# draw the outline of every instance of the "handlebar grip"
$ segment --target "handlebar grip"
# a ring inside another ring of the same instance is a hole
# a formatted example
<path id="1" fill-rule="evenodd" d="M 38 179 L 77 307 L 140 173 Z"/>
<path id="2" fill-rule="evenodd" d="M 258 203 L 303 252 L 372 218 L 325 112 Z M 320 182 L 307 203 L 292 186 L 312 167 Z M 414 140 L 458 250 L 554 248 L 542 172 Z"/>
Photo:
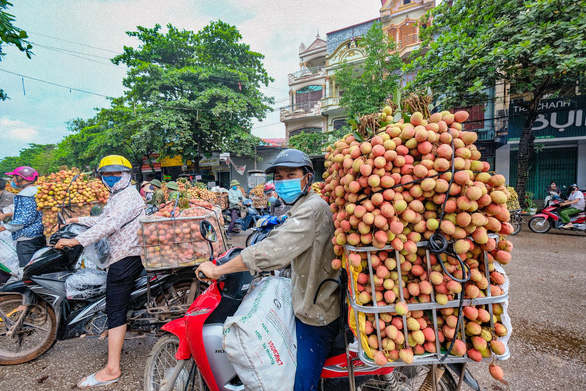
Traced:
<path id="1" fill-rule="evenodd" d="M 208 277 L 202 272 L 198 271 L 197 274 L 198 272 L 198 278 L 203 279 L 207 279 Z"/>
<path id="2" fill-rule="evenodd" d="M 71 249 L 72 248 L 68 246 L 64 246 L 62 249 L 62 251 L 66 252 L 66 253 L 70 251 Z"/>

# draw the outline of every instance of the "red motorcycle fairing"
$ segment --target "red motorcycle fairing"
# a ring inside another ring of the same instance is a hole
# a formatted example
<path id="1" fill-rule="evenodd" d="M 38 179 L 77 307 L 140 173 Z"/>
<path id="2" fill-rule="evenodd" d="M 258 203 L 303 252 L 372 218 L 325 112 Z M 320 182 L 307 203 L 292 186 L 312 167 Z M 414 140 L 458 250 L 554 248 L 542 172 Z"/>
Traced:
<path id="1" fill-rule="evenodd" d="M 221 295 L 216 282 L 213 282 L 206 290 L 203 294 L 198 297 L 190 307 L 183 319 L 185 323 L 185 332 L 187 343 L 198 368 L 201 374 L 211 391 L 220 391 L 215 381 L 214 375 L 207 359 L 207 355 L 203 338 L 203 329 L 204 323 L 209 316 L 218 306 L 221 300 Z"/>
<path id="2" fill-rule="evenodd" d="M 191 358 L 191 352 L 187 343 L 186 335 L 185 318 L 178 318 L 164 325 L 161 329 L 175 335 L 179 338 L 179 345 L 175 357 L 178 360 L 186 360 Z"/>
<path id="3" fill-rule="evenodd" d="M 542 217 L 547 219 L 547 218 L 551 217 L 548 215 L 543 213 L 540 213 L 533 215 L 532 218 L 538 217 Z"/>
<path id="4" fill-rule="evenodd" d="M 327 359 L 324 365 L 324 368 L 321 374 L 321 378 L 348 378 L 348 367 L 345 353 Z M 395 369 L 391 367 L 383 367 L 379 368 L 368 366 L 360 360 L 355 360 L 353 365 L 354 367 L 354 374 L 357 376 L 363 376 L 368 375 L 372 376 L 389 374 Z M 350 352 L 352 359 L 356 358 L 356 352 Z"/>

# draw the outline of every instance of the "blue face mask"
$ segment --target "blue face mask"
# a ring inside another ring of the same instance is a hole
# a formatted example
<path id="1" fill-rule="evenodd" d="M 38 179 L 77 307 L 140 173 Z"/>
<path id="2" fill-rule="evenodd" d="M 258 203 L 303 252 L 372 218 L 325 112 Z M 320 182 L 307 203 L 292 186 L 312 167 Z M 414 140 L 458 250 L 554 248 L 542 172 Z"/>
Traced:
<path id="1" fill-rule="evenodd" d="M 277 198 L 273 196 L 274 197 L 270 197 L 268 201 L 272 204 L 272 203 L 276 202 Z"/>
<path id="2" fill-rule="evenodd" d="M 296 202 L 303 192 L 301 188 L 301 178 L 295 178 L 297 179 L 281 180 L 275 180 L 274 182 L 276 191 L 280 198 L 287 204 L 292 204 Z"/>
<path id="3" fill-rule="evenodd" d="M 14 187 L 12 188 L 17 189 L 21 187 L 19 186 L 15 183 L 14 179 L 13 178 L 10 183 L 11 187 Z"/>
<path id="4" fill-rule="evenodd" d="M 237 190 L 237 186 L 232 186 L 233 191 L 234 190 Z"/>
<path id="5" fill-rule="evenodd" d="M 112 189 L 117 182 L 120 181 L 121 177 L 122 176 L 102 176 L 102 179 L 103 183 L 111 189 Z"/>

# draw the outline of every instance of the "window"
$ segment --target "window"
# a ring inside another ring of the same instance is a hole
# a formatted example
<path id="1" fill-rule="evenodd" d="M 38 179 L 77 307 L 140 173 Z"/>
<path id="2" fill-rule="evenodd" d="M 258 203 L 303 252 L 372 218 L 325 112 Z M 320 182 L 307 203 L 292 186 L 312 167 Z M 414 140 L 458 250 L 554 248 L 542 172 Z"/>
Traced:
<path id="1" fill-rule="evenodd" d="M 333 121 L 333 128 L 334 130 L 338 130 L 345 126 L 347 123 L 348 122 L 344 119 L 337 119 Z"/>
<path id="2" fill-rule="evenodd" d="M 403 0 L 403 5 L 407 5 L 411 3 L 411 0 Z"/>
<path id="3" fill-rule="evenodd" d="M 296 103 L 298 104 L 308 102 L 314 102 L 318 101 L 322 99 L 322 93 L 323 87 L 320 85 L 310 85 L 312 86 L 307 86 L 300 89 L 296 91 Z"/>

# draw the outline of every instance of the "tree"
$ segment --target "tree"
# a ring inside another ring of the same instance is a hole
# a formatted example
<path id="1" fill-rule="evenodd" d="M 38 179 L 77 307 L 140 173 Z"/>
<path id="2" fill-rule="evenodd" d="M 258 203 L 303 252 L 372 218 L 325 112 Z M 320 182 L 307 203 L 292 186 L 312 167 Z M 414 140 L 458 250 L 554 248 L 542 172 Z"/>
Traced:
<path id="1" fill-rule="evenodd" d="M 173 123 L 169 122 L 167 118 L 158 116 L 159 113 L 151 113 L 141 107 L 130 107 L 121 97 L 113 100 L 110 108 L 101 109 L 94 117 L 88 120 L 77 119 L 69 122 L 69 128 L 74 134 L 68 136 L 58 145 L 57 158 L 60 163 L 70 166 L 75 166 L 89 171 L 96 167 L 102 157 L 112 154 L 118 154 L 127 157 L 135 169 L 140 170 L 144 156 L 150 157 L 156 150 L 157 142 L 159 138 L 159 129 L 164 126 L 168 128 L 173 127 Z"/>
<path id="2" fill-rule="evenodd" d="M 25 39 L 29 37 L 25 31 L 13 26 L 14 16 L 4 11 L 12 4 L 6 0 L 0 0 L 0 63 L 5 54 L 2 50 L 2 44 L 14 45 L 30 59 L 32 55 L 32 45 Z M 0 100 L 6 100 L 7 96 L 1 88 L 0 91 Z"/>
<path id="3" fill-rule="evenodd" d="M 288 143 L 288 147 L 298 149 L 311 156 L 323 154 L 326 147 L 340 138 L 344 135 L 346 129 L 340 129 L 340 130 L 329 132 L 313 132 L 309 133 L 301 132 L 300 134 L 290 137 Z"/>
<path id="4" fill-rule="evenodd" d="M 344 61 L 335 75 L 337 85 L 343 92 L 339 104 L 346 109 L 348 118 L 352 121 L 363 115 L 378 112 L 385 105 L 385 101 L 399 87 L 400 73 L 402 62 L 396 51 L 396 44 L 383 32 L 381 24 L 377 22 L 373 24 L 364 37 L 357 40 L 357 46 L 364 50 L 366 56 L 363 67 Z"/>
<path id="5" fill-rule="evenodd" d="M 509 86 L 511 95 L 522 95 L 527 110 L 519 145 L 516 189 L 520 200 L 524 201 L 528 174 L 528 162 L 534 150 L 535 137 L 532 129 L 541 100 L 549 95 L 558 93 L 567 87 L 583 86 L 586 69 L 586 3 L 582 0 L 535 0 L 531 1 L 497 0 L 489 2 L 478 0 L 453 0 L 442 4 L 428 13 L 428 19 L 422 21 L 420 35 L 422 42 L 420 49 L 414 55 L 409 68 L 418 71 L 413 87 L 421 89 L 429 86 L 444 107 L 457 107 L 468 106 L 487 101 L 486 88 L 504 82 Z M 431 25 L 425 28 L 430 19 Z"/>
<path id="6" fill-rule="evenodd" d="M 162 156 L 182 155 L 184 160 L 192 160 L 198 163 L 201 157 L 210 155 L 214 151 L 230 151 L 240 155 L 253 153 L 254 147 L 260 143 L 259 139 L 251 135 L 252 119 L 263 119 L 273 100 L 260 92 L 260 85 L 267 85 L 271 80 L 262 63 L 263 55 L 250 50 L 249 46 L 241 42 L 242 37 L 236 27 L 217 20 L 196 33 L 179 29 L 169 24 L 167 34 L 160 33 L 161 26 L 157 25 L 151 29 L 139 26 L 136 32 L 127 32 L 129 36 L 138 38 L 141 42 L 138 48 L 124 47 L 124 53 L 112 59 L 115 64 L 123 63 L 130 68 L 123 83 L 128 89 L 125 99 L 143 107 L 151 119 L 162 119 L 151 123 L 150 132 L 156 127 L 159 134 L 158 149 Z"/>
<path id="7" fill-rule="evenodd" d="M 52 144 L 43 145 L 31 143 L 28 147 L 24 148 L 19 151 L 19 156 L 15 157 L 6 157 L 0 160 L 0 172 L 2 173 L 9 172 L 20 166 L 30 166 L 36 169 L 40 175 L 45 175 L 51 172 L 55 171 L 55 159 L 56 145 Z"/>

